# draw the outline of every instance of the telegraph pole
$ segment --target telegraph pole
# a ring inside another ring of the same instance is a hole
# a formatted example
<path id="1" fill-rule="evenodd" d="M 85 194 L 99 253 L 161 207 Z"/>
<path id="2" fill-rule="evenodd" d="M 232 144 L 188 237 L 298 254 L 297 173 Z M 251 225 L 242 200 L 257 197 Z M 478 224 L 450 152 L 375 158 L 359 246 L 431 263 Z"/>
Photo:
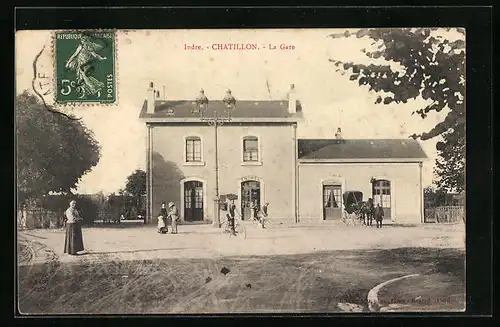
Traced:
<path id="1" fill-rule="evenodd" d="M 220 205 L 219 182 L 219 173 L 218 150 L 218 128 L 227 122 L 231 122 L 231 113 L 229 109 L 234 108 L 234 97 L 231 96 L 231 92 L 229 89 L 223 101 L 226 105 L 228 109 L 225 116 L 219 116 L 217 109 L 215 109 L 213 117 L 207 116 L 203 113 L 208 110 L 209 100 L 204 94 L 204 90 L 202 89 L 197 99 L 198 106 L 200 107 L 200 118 L 202 122 L 206 122 L 210 126 L 214 126 L 215 146 L 215 187 L 214 208 L 214 219 L 213 226 L 217 228 L 221 228 L 220 219 Z"/>

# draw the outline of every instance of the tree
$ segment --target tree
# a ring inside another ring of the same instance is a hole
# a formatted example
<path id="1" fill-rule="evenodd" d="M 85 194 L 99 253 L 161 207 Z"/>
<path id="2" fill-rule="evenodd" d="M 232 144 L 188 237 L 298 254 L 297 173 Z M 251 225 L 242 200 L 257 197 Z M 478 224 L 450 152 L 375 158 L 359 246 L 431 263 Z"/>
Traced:
<path id="1" fill-rule="evenodd" d="M 76 186 L 82 176 L 96 166 L 100 158 L 100 147 L 93 134 L 81 121 L 70 119 L 64 116 L 52 112 L 35 96 L 26 91 L 16 97 L 16 132 L 17 154 L 17 183 L 18 193 L 21 201 L 38 198 L 51 192 L 67 194 Z"/>
<path id="2" fill-rule="evenodd" d="M 434 172 L 437 178 L 434 182 L 438 188 L 447 189 L 450 191 L 462 192 L 465 188 L 465 137 L 461 137 L 459 133 L 448 132 L 443 135 L 444 141 L 435 144 L 438 151 L 438 156 Z"/>
<path id="3" fill-rule="evenodd" d="M 137 210 L 140 211 L 140 200 L 143 195 L 146 194 L 146 172 L 139 169 L 134 171 L 131 175 L 127 177 L 127 180 L 125 190 L 137 198 Z"/>
<path id="4" fill-rule="evenodd" d="M 442 189 L 436 189 L 432 187 L 428 187 L 424 188 L 424 204 L 426 208 L 433 208 L 445 205 L 446 203 L 446 191 Z"/>
<path id="5" fill-rule="evenodd" d="M 410 136 L 416 139 L 427 140 L 440 135 L 444 138 L 436 145 L 440 158 L 437 159 L 435 172 L 439 177 L 438 185 L 452 189 L 463 186 L 465 155 L 465 107 L 464 103 L 465 89 L 465 41 L 461 39 L 451 41 L 436 32 L 437 28 L 402 28 L 400 29 L 361 29 L 354 33 L 348 32 L 329 35 L 334 38 L 347 37 L 368 38 L 372 40 L 373 51 L 362 50 L 368 58 L 385 60 L 385 64 L 362 64 L 329 59 L 341 74 L 348 73 L 350 81 L 358 81 L 360 86 L 368 86 L 370 90 L 379 94 L 375 104 L 406 103 L 412 99 L 423 98 L 427 103 L 424 107 L 414 111 L 423 119 L 432 111 L 439 112 L 444 109 L 449 110 L 444 120 L 436 124 L 431 130 Z M 465 35 L 464 29 L 446 29 L 447 32 L 454 31 Z"/>

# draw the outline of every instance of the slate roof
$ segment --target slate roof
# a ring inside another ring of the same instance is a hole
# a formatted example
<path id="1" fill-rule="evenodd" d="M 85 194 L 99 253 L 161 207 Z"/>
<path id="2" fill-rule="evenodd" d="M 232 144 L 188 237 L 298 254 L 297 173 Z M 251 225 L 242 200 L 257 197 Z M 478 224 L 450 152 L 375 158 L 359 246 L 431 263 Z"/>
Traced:
<path id="1" fill-rule="evenodd" d="M 301 159 L 397 159 L 426 159 L 427 157 L 421 146 L 417 140 L 409 139 L 347 139 L 343 140 L 331 139 L 298 139 L 298 158 Z"/>
<path id="2" fill-rule="evenodd" d="M 290 114 L 288 111 L 288 100 L 279 101 L 273 100 L 254 101 L 242 100 L 237 100 L 235 107 L 231 112 L 231 117 L 236 118 L 285 118 L 294 117 L 301 114 L 302 108 L 300 101 L 297 100 L 297 114 Z M 140 118 L 198 118 L 201 114 L 196 111 L 197 107 L 195 100 L 155 100 L 155 114 L 147 114 L 147 103 L 145 100 L 140 114 Z M 209 106 L 204 115 L 207 117 L 213 117 L 216 109 L 220 115 L 228 109 L 223 102 L 214 100 L 209 102 Z"/>

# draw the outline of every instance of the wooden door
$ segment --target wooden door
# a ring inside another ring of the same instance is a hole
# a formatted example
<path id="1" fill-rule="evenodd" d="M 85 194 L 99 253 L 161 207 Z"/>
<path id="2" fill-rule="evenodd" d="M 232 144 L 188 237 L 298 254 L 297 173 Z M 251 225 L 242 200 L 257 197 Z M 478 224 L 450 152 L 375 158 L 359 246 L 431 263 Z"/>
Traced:
<path id="1" fill-rule="evenodd" d="M 251 206 L 253 201 L 256 208 L 260 208 L 260 182 L 256 181 L 246 181 L 241 183 L 241 212 L 243 220 L 247 220 L 252 219 L 251 214 Z"/>
<path id="2" fill-rule="evenodd" d="M 391 185 L 390 181 L 386 180 L 378 180 L 373 183 L 372 190 L 374 205 L 380 204 L 383 209 L 384 213 L 384 218 L 391 218 Z"/>
<path id="3" fill-rule="evenodd" d="M 323 220 L 333 220 L 340 219 L 342 215 L 342 194 L 341 185 L 323 185 Z"/>
<path id="4" fill-rule="evenodd" d="M 184 183 L 184 219 L 187 221 L 203 221 L 203 183 L 198 181 L 190 181 Z"/>

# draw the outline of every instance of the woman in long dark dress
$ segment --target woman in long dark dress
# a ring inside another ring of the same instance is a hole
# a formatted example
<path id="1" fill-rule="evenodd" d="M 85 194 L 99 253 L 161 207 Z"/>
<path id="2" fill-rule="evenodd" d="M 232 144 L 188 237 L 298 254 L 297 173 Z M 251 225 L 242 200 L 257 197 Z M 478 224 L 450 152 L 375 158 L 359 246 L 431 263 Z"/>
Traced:
<path id="1" fill-rule="evenodd" d="M 168 210 L 166 207 L 166 206 L 165 202 L 162 202 L 160 212 L 157 217 L 158 221 L 157 232 L 162 234 L 166 234 L 168 232 L 168 228 L 165 222 L 168 216 Z"/>
<path id="2" fill-rule="evenodd" d="M 65 211 L 66 219 L 66 233 L 64 249 L 64 253 L 67 253 L 71 255 L 76 255 L 80 252 L 84 250 L 82 232 L 81 227 L 81 223 L 82 219 L 78 212 L 75 208 L 76 204 L 76 200 L 71 200 L 69 208 Z"/>

